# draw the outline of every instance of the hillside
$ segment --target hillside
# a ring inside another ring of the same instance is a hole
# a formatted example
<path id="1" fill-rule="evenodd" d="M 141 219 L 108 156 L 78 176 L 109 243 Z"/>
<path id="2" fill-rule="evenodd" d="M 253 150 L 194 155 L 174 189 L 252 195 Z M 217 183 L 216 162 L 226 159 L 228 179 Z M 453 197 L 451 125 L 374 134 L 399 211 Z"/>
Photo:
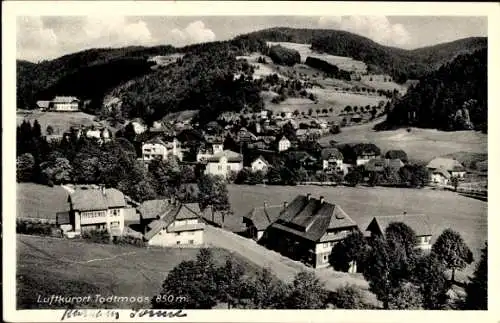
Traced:
<path id="1" fill-rule="evenodd" d="M 394 75 L 394 81 L 403 82 L 407 77 L 418 78 L 460 53 L 486 46 L 486 38 L 469 38 L 445 44 L 409 51 L 380 45 L 364 37 L 342 31 L 313 29 L 273 28 L 239 36 L 231 40 L 190 45 L 180 48 L 170 46 L 110 48 L 106 49 L 91 49 L 36 64 L 24 61 L 17 61 L 17 109 L 33 109 L 37 100 L 51 99 L 55 95 L 75 95 L 87 102 L 84 112 L 107 118 L 110 114 L 102 108 L 104 100 L 113 100 L 120 103 L 118 119 L 141 117 L 148 122 L 160 119 L 169 113 L 187 110 L 200 110 L 200 120 L 213 119 L 223 111 L 240 111 L 244 108 L 261 109 L 265 104 L 260 96 L 262 85 L 250 78 L 256 70 L 249 62 L 241 61 L 237 57 L 254 53 L 268 57 L 269 53 L 268 41 L 281 42 L 293 42 L 297 44 L 309 44 L 321 59 L 338 67 L 336 62 L 344 62 L 341 70 L 361 63 L 371 73 Z M 387 87 L 398 88 L 385 82 L 369 81 L 357 84 L 355 80 L 346 82 L 344 88 L 355 86 L 376 88 Z M 324 85 L 336 81 L 311 68 L 316 82 Z M 265 70 L 280 74 L 273 64 L 260 64 L 258 73 L 265 74 Z M 153 57 L 162 57 L 168 64 L 159 63 Z M 300 57 L 304 62 L 308 57 Z"/>
<path id="2" fill-rule="evenodd" d="M 459 54 L 471 52 L 478 49 L 487 47 L 487 37 L 474 37 L 462 39 L 447 43 L 411 50 L 407 50 L 381 45 L 365 37 L 344 31 L 323 29 L 271 28 L 248 34 L 272 42 L 289 42 L 311 44 L 312 50 L 328 53 L 334 55 L 350 57 L 368 64 L 369 72 L 390 74 L 398 83 L 403 83 L 408 79 L 418 79 L 430 71 L 449 61 Z"/>
<path id="3" fill-rule="evenodd" d="M 410 88 L 404 97 L 395 102 L 393 107 L 389 112 L 386 122 L 378 126 L 378 129 L 385 129 L 393 127 L 408 125 L 426 128 L 435 128 L 443 130 L 468 130 L 473 129 L 486 131 L 487 127 L 487 50 L 483 49 L 471 54 L 459 56 L 450 63 L 444 65 L 437 70 L 422 78 L 416 86 Z"/>

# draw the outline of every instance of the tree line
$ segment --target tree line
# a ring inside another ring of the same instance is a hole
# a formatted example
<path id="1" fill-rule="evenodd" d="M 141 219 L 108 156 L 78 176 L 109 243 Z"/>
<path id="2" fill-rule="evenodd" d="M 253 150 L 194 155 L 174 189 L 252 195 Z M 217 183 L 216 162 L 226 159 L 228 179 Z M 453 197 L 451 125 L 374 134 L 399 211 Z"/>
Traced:
<path id="1" fill-rule="evenodd" d="M 433 244 L 430 252 L 424 252 L 417 248 L 419 242 L 413 230 L 403 223 L 396 222 L 389 224 L 382 236 L 366 237 L 360 232 L 355 232 L 333 247 L 330 262 L 335 269 L 344 271 L 354 263 L 369 283 L 370 289 L 383 304 L 384 309 L 487 309 L 487 274 L 485 266 L 487 262 L 487 244 L 484 248 L 472 279 L 465 286 L 467 297 L 456 302 L 449 299 L 448 292 L 450 288 L 455 282 L 455 271 L 462 270 L 474 260 L 471 251 L 458 232 L 448 229 L 444 230 L 437 238 Z M 451 279 L 446 277 L 451 270 Z"/>

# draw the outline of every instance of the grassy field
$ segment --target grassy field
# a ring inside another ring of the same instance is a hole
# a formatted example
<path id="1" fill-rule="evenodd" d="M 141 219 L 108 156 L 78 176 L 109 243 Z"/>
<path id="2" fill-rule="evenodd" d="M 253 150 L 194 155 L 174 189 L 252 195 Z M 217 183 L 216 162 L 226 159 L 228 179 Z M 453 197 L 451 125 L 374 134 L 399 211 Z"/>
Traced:
<path id="1" fill-rule="evenodd" d="M 405 210 L 409 214 L 427 214 L 432 222 L 433 240 L 446 228 L 451 228 L 459 232 L 474 252 L 475 258 L 479 259 L 479 253 L 487 237 L 487 203 L 477 200 L 461 196 L 453 192 L 447 191 L 437 191 L 429 189 L 402 189 L 377 187 L 377 188 L 360 187 L 354 188 L 347 187 L 289 186 L 270 186 L 264 187 L 260 186 L 228 185 L 231 206 L 237 219 L 241 219 L 244 214 L 250 211 L 253 207 L 262 206 L 265 200 L 270 205 L 282 204 L 285 200 L 290 202 L 295 196 L 309 192 L 315 197 L 324 196 L 327 201 L 339 204 L 357 223 L 363 231 L 375 215 L 393 215 L 402 214 Z M 238 223 L 233 218 L 231 222 Z"/>
<path id="2" fill-rule="evenodd" d="M 341 69 L 349 71 L 354 71 L 362 73 L 366 72 L 367 67 L 364 62 L 355 60 L 349 57 L 338 56 L 322 53 L 315 52 L 311 50 L 311 44 L 303 44 L 287 42 L 267 42 L 269 46 L 280 45 L 286 48 L 293 49 L 298 51 L 301 57 L 301 61 L 304 62 L 308 56 L 318 58 L 323 60 L 329 63 L 337 66 Z"/>
<path id="3" fill-rule="evenodd" d="M 54 134 L 61 134 L 68 130 L 72 126 L 76 126 L 85 125 L 83 126 L 99 125 L 100 123 L 95 120 L 95 116 L 81 112 L 60 112 L 18 111 L 17 114 L 17 124 L 20 125 L 24 119 L 32 122 L 33 123 L 35 119 L 40 123 L 43 135 L 44 133 L 45 135 L 47 126 L 50 125 L 54 128 Z"/>
<path id="4" fill-rule="evenodd" d="M 31 183 L 18 183 L 16 186 L 17 193 L 16 197 L 17 201 L 17 217 L 31 218 L 56 219 L 56 212 L 65 211 L 69 209 L 69 206 L 67 202 L 68 194 L 66 190 L 59 186 L 50 187 L 48 186 Z"/>
<path id="5" fill-rule="evenodd" d="M 108 296 L 151 297 L 160 291 L 163 281 L 170 270 L 182 261 L 195 259 L 198 249 L 175 248 L 157 249 L 149 249 L 126 246 L 106 245 L 31 236 L 17 235 L 17 307 L 21 309 L 32 308 L 47 308 L 46 304 L 37 303 L 38 295 L 43 296 L 57 295 L 72 296 L 99 295 Z M 242 264 L 247 270 L 248 274 L 253 275 L 261 268 L 256 265 L 248 262 L 239 256 L 224 249 L 213 248 L 214 257 L 218 265 L 222 265 L 228 257 Z M 107 308 L 129 308 L 133 307 L 148 308 L 150 303 L 138 303 L 116 302 L 104 305 Z M 81 307 L 104 307 L 93 300 L 89 305 Z M 52 305 L 52 309 L 63 308 Z"/>
<path id="6" fill-rule="evenodd" d="M 377 121 L 357 126 L 343 128 L 341 133 L 321 138 L 319 142 L 328 143 L 331 139 L 341 143 L 370 142 L 375 144 L 384 152 L 391 149 L 402 149 L 406 151 L 410 159 L 417 160 L 428 161 L 435 157 L 458 152 L 488 153 L 487 134 L 473 131 L 460 131 L 448 132 L 429 129 L 412 128 L 410 133 L 405 129 L 407 128 L 389 131 L 373 131 L 373 126 L 382 120 Z"/>

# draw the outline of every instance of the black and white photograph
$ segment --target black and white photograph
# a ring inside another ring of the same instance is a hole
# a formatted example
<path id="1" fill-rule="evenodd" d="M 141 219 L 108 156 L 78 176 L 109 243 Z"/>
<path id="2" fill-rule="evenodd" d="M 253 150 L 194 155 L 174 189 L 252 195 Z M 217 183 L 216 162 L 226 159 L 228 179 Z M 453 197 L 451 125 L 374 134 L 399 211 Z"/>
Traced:
<path id="1" fill-rule="evenodd" d="M 190 15 L 161 12 L 163 3 L 156 3 L 158 10 L 142 14 L 139 1 L 127 15 L 109 4 L 107 10 L 99 13 L 98 4 L 89 2 L 80 9 L 55 15 L 40 1 L 43 10 L 14 15 L 11 33 L 12 60 L 2 62 L 13 74 L 3 86 L 13 99 L 3 103 L 4 122 L 13 130 L 9 152 L 4 151 L 4 191 L 10 191 L 11 209 L 2 217 L 4 258 L 9 247 L 12 259 L 4 262 L 4 298 L 8 286 L 15 312 L 58 310 L 53 320 L 79 321 L 153 319 L 194 320 L 193 310 L 215 310 L 228 315 L 236 310 L 326 310 L 333 315 L 339 310 L 377 310 L 374 315 L 389 310 L 488 311 L 493 306 L 488 294 L 488 202 L 488 138 L 488 109 L 491 75 L 493 36 L 487 9 L 444 14 L 397 14 L 381 9 L 372 14 L 338 11 L 312 3 L 310 16 L 295 2 L 296 14 L 281 14 L 279 3 L 265 14 L 250 14 L 251 4 L 239 3 L 239 15 L 195 10 Z M 239 317 L 251 321 L 250 312 Z M 14 167 L 8 172 L 5 159 Z"/>

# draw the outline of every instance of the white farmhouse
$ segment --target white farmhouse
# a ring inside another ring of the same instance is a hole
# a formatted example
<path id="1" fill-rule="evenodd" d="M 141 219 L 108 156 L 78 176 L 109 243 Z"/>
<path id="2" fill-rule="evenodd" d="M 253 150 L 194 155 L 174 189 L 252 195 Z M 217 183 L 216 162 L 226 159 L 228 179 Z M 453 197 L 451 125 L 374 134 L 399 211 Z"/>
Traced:
<path id="1" fill-rule="evenodd" d="M 284 136 L 283 136 L 278 143 L 278 151 L 284 151 L 288 150 L 291 146 L 291 142 Z"/>

